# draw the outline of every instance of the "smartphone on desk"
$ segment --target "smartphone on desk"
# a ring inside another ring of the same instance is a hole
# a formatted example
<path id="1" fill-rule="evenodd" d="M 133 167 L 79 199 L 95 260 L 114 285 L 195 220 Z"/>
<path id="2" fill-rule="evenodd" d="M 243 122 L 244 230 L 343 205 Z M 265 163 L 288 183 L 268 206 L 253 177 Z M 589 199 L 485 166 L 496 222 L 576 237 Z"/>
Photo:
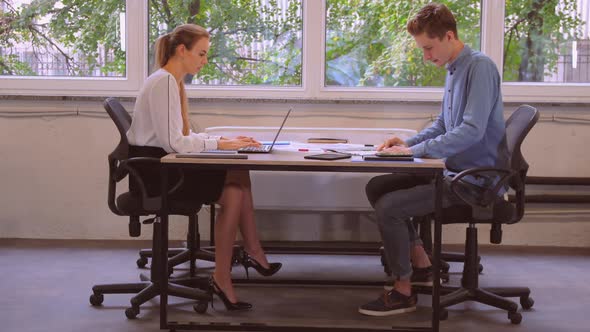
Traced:
<path id="1" fill-rule="evenodd" d="M 308 155 L 304 156 L 305 159 L 324 160 L 335 160 L 351 158 L 351 155 L 347 154 L 335 153 L 321 153 L 323 154 Z"/>

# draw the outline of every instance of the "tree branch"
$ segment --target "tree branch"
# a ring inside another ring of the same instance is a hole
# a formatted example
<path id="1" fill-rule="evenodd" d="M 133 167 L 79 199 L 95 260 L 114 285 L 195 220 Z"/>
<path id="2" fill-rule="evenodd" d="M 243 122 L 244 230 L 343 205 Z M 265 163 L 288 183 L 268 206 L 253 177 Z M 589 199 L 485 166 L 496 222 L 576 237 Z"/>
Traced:
<path id="1" fill-rule="evenodd" d="M 45 40 L 55 49 L 60 53 L 61 53 L 65 60 L 68 68 L 69 70 L 71 67 L 71 63 L 70 63 L 73 58 L 71 57 L 64 51 L 52 40 L 40 31 L 36 29 L 33 25 L 29 25 L 29 29 L 34 37 L 36 38 L 39 36 L 43 38 Z"/>
<path id="2" fill-rule="evenodd" d="M 164 8 L 166 22 L 168 23 L 168 30 L 172 30 L 170 28 L 170 24 L 172 21 L 172 16 L 170 6 L 168 2 L 168 0 L 162 0 L 163 10 Z"/>

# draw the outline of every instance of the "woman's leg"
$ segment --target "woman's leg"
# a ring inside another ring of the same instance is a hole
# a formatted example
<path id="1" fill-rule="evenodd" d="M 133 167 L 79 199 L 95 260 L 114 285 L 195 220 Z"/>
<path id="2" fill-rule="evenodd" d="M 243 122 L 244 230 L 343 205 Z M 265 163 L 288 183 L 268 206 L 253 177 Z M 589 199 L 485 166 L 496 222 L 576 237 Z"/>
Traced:
<path id="1" fill-rule="evenodd" d="M 215 226 L 215 264 L 214 279 L 221 289 L 226 295 L 230 301 L 235 303 L 237 300 L 232 284 L 230 271 L 233 252 L 233 246 L 235 239 L 241 211 L 241 203 L 243 199 L 243 190 L 239 185 L 226 180 L 222 194 L 218 202 L 221 207 L 217 216 Z"/>
<path id="2" fill-rule="evenodd" d="M 261 245 L 259 238 L 255 221 L 250 177 L 248 171 L 237 171 L 232 173 L 230 177 L 241 185 L 243 194 L 242 197 L 241 212 L 239 224 L 240 230 L 244 243 L 244 247 L 247 253 L 255 259 L 259 264 L 265 268 L 270 267 Z"/>

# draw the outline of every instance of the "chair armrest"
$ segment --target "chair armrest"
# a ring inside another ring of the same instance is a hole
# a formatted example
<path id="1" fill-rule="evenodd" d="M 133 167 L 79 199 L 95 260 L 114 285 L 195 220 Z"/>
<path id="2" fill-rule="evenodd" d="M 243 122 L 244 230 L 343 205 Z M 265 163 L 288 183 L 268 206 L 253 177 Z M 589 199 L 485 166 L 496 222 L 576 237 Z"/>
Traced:
<path id="1" fill-rule="evenodd" d="M 450 181 L 450 190 L 458 197 L 467 204 L 475 208 L 488 207 L 496 200 L 500 191 L 508 182 L 517 173 L 509 169 L 488 167 L 479 167 L 466 170 L 459 173 Z M 468 176 L 481 177 L 488 177 L 491 173 L 500 177 L 498 181 L 492 184 L 494 186 L 480 186 L 463 179 Z"/>

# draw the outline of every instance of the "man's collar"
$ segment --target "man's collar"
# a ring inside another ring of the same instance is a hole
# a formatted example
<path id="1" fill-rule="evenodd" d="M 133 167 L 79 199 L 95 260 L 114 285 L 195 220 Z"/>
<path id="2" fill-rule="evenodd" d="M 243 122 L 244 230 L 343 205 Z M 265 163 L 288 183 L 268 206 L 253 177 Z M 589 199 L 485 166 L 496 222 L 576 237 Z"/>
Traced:
<path id="1" fill-rule="evenodd" d="M 462 50 L 459 54 L 456 59 L 446 65 L 446 69 L 449 70 L 458 66 L 460 66 L 465 59 L 467 55 L 471 54 L 472 50 L 469 46 L 465 44 Z"/>

